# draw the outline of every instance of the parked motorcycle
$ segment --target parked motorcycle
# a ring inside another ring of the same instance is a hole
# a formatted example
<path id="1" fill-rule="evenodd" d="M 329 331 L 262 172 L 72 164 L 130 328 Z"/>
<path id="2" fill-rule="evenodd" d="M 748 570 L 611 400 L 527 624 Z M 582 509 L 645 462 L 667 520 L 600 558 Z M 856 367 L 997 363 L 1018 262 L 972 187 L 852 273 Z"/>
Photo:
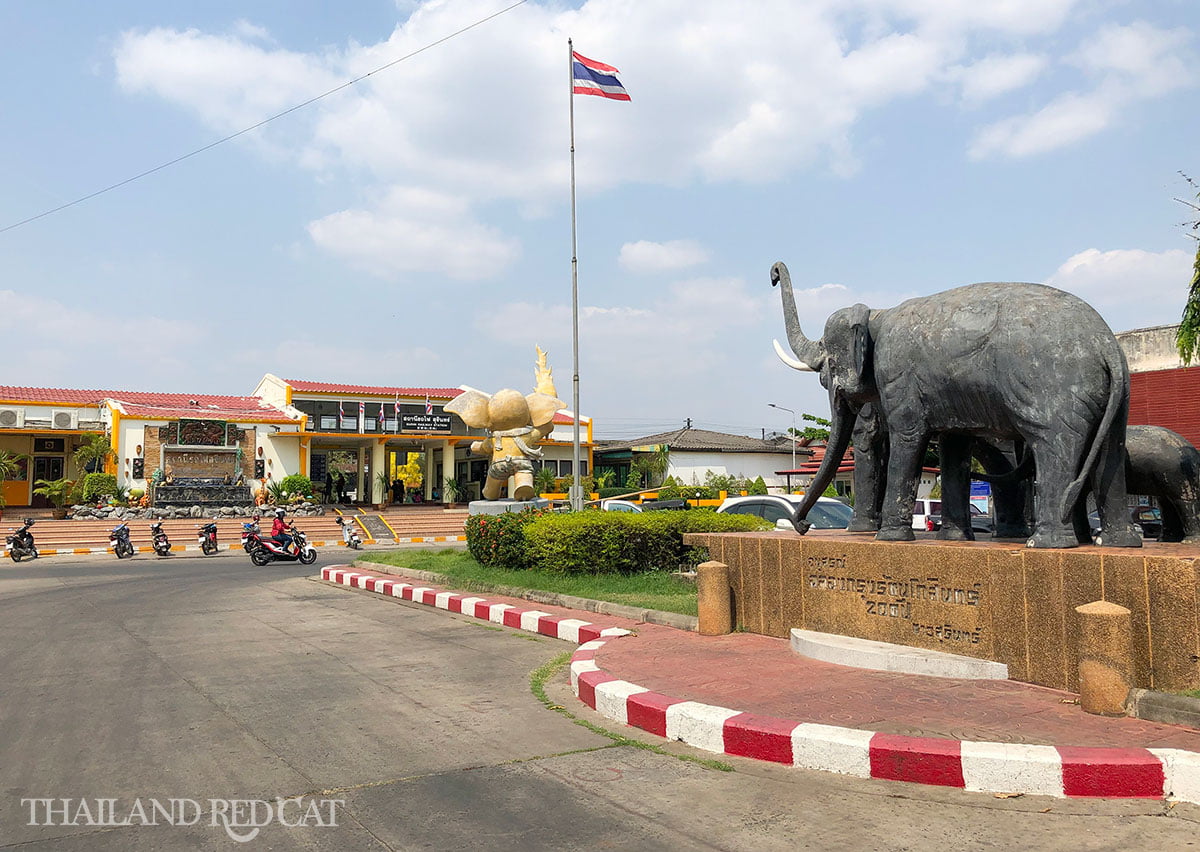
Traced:
<path id="1" fill-rule="evenodd" d="M 167 534 L 162 528 L 162 522 L 161 521 L 151 524 L 150 529 L 152 536 L 152 544 L 155 554 L 159 556 L 166 556 L 170 554 L 171 550 L 171 545 Z"/>
<path id="2" fill-rule="evenodd" d="M 217 525 L 215 520 L 205 525 L 197 525 L 199 530 L 198 537 L 198 541 L 204 554 L 207 555 L 214 553 L 218 550 L 217 533 Z"/>
<path id="3" fill-rule="evenodd" d="M 25 518 L 23 522 L 23 526 L 7 537 L 6 542 L 9 557 L 15 562 L 19 562 L 24 557 L 38 558 L 38 553 L 34 544 L 34 539 L 29 529 L 36 521 L 31 518 Z"/>
<path id="4" fill-rule="evenodd" d="M 304 533 L 297 529 L 294 525 L 289 525 L 289 533 L 293 539 L 291 547 L 285 547 L 283 543 L 274 538 L 259 538 L 258 544 L 250 552 L 250 556 L 253 563 L 258 566 L 264 566 L 274 561 L 298 561 L 302 564 L 308 565 L 315 562 L 317 555 L 316 550 L 308 542 Z"/>
<path id="5" fill-rule="evenodd" d="M 345 545 L 354 549 L 360 549 L 362 545 L 362 540 L 352 522 L 347 520 L 341 516 L 336 516 L 335 521 L 342 528 L 343 541 Z"/>
<path id="6" fill-rule="evenodd" d="M 109 539 L 110 544 L 113 548 L 116 555 L 119 559 L 130 557 L 134 554 L 134 548 L 130 540 L 130 531 L 127 524 L 122 523 L 110 531 Z"/>
<path id="7" fill-rule="evenodd" d="M 259 525 L 257 521 L 243 523 L 243 527 L 241 535 L 241 540 L 243 548 L 249 555 L 261 542 L 261 535 Z"/>

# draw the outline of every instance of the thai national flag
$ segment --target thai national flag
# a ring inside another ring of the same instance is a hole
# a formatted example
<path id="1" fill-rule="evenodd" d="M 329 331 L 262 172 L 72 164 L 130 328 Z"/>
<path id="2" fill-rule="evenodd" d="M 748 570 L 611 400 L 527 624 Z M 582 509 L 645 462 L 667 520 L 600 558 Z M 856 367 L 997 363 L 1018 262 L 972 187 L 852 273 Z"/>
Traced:
<path id="1" fill-rule="evenodd" d="M 632 100 L 615 74 L 619 72 L 615 67 L 587 58 L 572 50 L 572 60 L 573 92 L 577 94 L 594 95 L 616 100 L 627 101 Z"/>
<path id="2" fill-rule="evenodd" d="M 378 420 L 379 428 L 381 431 L 384 427 L 385 421 L 385 406 L 381 401 L 378 416 Z"/>
<path id="3" fill-rule="evenodd" d="M 398 392 L 395 397 L 394 406 L 394 411 L 396 423 L 396 430 L 399 431 L 400 417 L 400 402 Z"/>
<path id="4" fill-rule="evenodd" d="M 433 412 L 433 406 L 430 400 L 429 394 L 426 394 L 425 405 L 425 413 L 430 416 Z"/>

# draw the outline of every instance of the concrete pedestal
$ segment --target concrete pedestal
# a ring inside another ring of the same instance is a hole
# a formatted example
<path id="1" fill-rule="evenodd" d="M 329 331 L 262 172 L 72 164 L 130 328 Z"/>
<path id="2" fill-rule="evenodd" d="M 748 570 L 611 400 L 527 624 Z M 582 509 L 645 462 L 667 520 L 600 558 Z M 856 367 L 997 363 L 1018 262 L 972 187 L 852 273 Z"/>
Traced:
<path id="1" fill-rule="evenodd" d="M 469 515 L 483 514 L 488 515 L 498 515 L 510 512 L 519 512 L 527 508 L 545 509 L 549 507 L 549 501 L 542 498 L 536 498 L 532 500 L 521 501 L 512 499 L 488 500 L 479 500 L 471 501 L 468 506 Z"/>
<path id="2" fill-rule="evenodd" d="M 1107 601 L 1097 601 L 1074 608 L 1079 617 L 1079 689 L 1081 706 L 1086 712 L 1111 716 L 1125 716 L 1125 704 L 1130 689 L 1133 685 L 1133 653 L 1129 609 Z"/>

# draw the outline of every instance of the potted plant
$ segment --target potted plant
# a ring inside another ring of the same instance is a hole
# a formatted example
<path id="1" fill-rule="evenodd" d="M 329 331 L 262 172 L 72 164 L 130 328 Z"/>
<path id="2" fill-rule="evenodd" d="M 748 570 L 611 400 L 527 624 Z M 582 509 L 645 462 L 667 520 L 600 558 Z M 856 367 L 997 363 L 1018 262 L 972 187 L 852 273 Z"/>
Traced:
<path id="1" fill-rule="evenodd" d="M 470 498 L 470 489 L 468 484 L 455 478 L 450 478 L 445 480 L 446 498 L 446 503 L 447 507 L 452 508 L 459 502 L 469 502 Z"/>
<path id="2" fill-rule="evenodd" d="M 386 508 L 389 502 L 391 485 L 391 480 L 387 471 L 381 470 L 376 475 L 376 483 L 380 490 L 381 498 L 379 502 L 375 504 L 376 511 L 381 511 Z"/>
<path id="3" fill-rule="evenodd" d="M 54 506 L 52 517 L 59 520 L 67 518 L 67 511 L 65 507 L 75 482 L 63 478 L 55 480 L 40 479 L 35 481 L 34 494 L 48 499 Z"/>
<path id="4" fill-rule="evenodd" d="M 549 467 L 544 466 L 535 472 L 534 477 L 535 490 L 540 495 L 546 493 L 552 492 L 555 487 L 556 477 L 555 471 Z"/>

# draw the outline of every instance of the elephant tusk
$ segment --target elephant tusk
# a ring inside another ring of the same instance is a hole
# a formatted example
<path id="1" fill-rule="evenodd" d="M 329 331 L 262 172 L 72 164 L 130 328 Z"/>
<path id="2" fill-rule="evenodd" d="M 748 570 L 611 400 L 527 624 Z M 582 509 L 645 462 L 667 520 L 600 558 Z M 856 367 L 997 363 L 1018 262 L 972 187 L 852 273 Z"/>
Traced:
<path id="1" fill-rule="evenodd" d="M 784 363 L 796 370 L 810 372 L 818 372 L 815 368 L 787 354 L 777 340 L 773 340 L 774 347 L 777 355 Z"/>

